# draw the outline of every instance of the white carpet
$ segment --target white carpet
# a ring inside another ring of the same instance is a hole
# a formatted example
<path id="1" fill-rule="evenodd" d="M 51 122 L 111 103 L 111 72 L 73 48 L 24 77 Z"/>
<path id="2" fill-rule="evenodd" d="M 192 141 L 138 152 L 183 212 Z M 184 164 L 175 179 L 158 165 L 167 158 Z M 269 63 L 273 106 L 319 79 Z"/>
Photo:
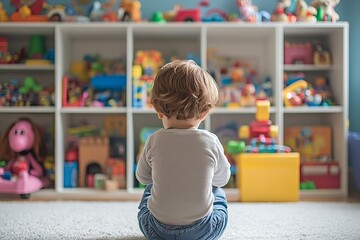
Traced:
<path id="1" fill-rule="evenodd" d="M 138 227 L 136 218 L 137 210 L 137 202 L 78 202 L 74 201 L 56 202 L 25 202 L 0 202 L 0 239 L 84 239 L 130 239 L 137 240 L 144 239 Z M 340 203 L 299 202 L 295 203 L 229 203 L 229 224 L 222 239 L 302 239 L 324 239 L 328 240 L 335 239 L 353 240 L 360 239 L 360 203 Z"/>

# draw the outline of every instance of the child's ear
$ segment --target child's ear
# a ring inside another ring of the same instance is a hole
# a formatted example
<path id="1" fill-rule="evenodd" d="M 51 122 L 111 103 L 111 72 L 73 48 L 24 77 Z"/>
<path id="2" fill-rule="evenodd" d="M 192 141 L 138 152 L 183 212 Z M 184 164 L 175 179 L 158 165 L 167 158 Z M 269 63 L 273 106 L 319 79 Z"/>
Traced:
<path id="1" fill-rule="evenodd" d="M 159 119 L 163 119 L 164 118 L 164 114 L 157 112 L 158 117 Z"/>
<path id="2" fill-rule="evenodd" d="M 208 115 L 209 114 L 209 110 L 208 112 L 203 113 L 200 118 L 200 121 L 204 121 Z"/>

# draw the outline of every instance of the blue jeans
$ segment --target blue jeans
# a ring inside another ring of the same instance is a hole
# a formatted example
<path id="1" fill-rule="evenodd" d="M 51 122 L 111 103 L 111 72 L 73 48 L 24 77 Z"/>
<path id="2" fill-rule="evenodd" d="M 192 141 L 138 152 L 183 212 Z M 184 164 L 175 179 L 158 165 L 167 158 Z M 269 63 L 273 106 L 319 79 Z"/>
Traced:
<path id="1" fill-rule="evenodd" d="M 213 208 L 213 212 L 189 225 L 169 225 L 159 222 L 150 212 L 147 206 L 148 199 L 151 195 L 152 184 L 146 185 L 146 187 L 140 203 L 138 216 L 139 226 L 142 232 L 147 239 L 159 240 L 161 239 L 168 240 L 172 239 L 181 240 L 204 240 L 219 239 L 223 233 L 227 225 L 228 218 L 227 205 L 227 201 L 225 193 L 223 189 L 217 187 L 213 187 L 214 201 Z"/>

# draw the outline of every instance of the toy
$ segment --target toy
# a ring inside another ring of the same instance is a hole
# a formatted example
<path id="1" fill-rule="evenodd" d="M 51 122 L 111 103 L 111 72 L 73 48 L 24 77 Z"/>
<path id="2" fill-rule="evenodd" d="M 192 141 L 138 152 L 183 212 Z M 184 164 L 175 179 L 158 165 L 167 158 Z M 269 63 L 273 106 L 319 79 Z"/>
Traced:
<path id="1" fill-rule="evenodd" d="M 40 14 L 43 9 L 45 4 L 45 0 L 11 0 L 11 4 L 15 6 L 16 10 L 10 17 L 11 21 L 18 22 L 41 22 L 48 21 L 48 17 L 45 15 L 40 15 Z"/>
<path id="2" fill-rule="evenodd" d="M 119 11 L 123 13 L 119 14 L 119 15 L 123 15 L 119 18 L 123 21 L 127 21 L 132 20 L 130 21 L 138 22 L 142 20 L 141 17 L 141 5 L 140 1 L 130 0 L 123 0 L 120 5 L 120 7 Z"/>
<path id="3" fill-rule="evenodd" d="M 136 54 L 132 71 L 133 91 L 133 107 L 139 108 L 148 107 L 151 105 L 148 102 L 150 91 L 152 87 L 152 83 L 156 74 L 161 66 L 163 65 L 164 61 L 161 52 L 154 50 L 147 50 L 145 51 L 137 51 Z"/>
<path id="4" fill-rule="evenodd" d="M 317 21 L 316 17 L 317 11 L 313 6 L 308 6 L 305 0 L 298 0 L 296 1 L 295 14 L 296 18 L 297 16 L 297 21 L 315 22 Z"/>
<path id="5" fill-rule="evenodd" d="M 313 64 L 313 55 L 314 51 L 313 46 L 311 43 L 307 42 L 302 44 L 285 42 L 284 47 L 284 63 L 287 64 Z"/>
<path id="6" fill-rule="evenodd" d="M 105 173 L 106 166 L 106 162 L 109 156 L 109 139 L 106 137 L 85 137 L 80 140 L 79 145 L 79 187 L 90 187 L 94 186 L 93 178 L 96 173 Z"/>
<path id="7" fill-rule="evenodd" d="M 251 0 L 238 0 L 237 3 L 240 13 L 240 18 L 244 21 L 251 22 L 255 22 L 256 20 L 257 11 L 257 7 L 251 4 Z"/>
<path id="8" fill-rule="evenodd" d="M 43 187 L 45 182 L 43 165 L 40 163 L 45 159 L 43 159 L 41 146 L 42 142 L 40 138 L 41 134 L 37 126 L 28 118 L 21 118 L 9 126 L 8 130 L 6 131 L 1 139 L 0 152 L 0 157 L 8 160 L 6 165 L 4 168 L 0 168 L 0 175 L 5 176 L 5 178 L 9 178 L 11 173 L 11 181 L 1 178 L 0 179 L 0 192 L 20 194 L 21 198 L 29 198 L 31 193 L 37 191 Z"/>
<path id="9" fill-rule="evenodd" d="M 0 64 L 3 64 L 8 62 L 8 42 L 6 38 L 4 37 L 0 37 Z"/>
<path id="10" fill-rule="evenodd" d="M 60 22 L 89 22 L 90 20 L 88 17 L 84 16 L 77 16 L 77 15 L 73 7 L 69 6 L 57 5 L 53 6 L 47 5 L 46 7 L 48 10 L 47 16 L 49 20 L 49 21 Z"/>
<path id="11" fill-rule="evenodd" d="M 301 163 L 300 172 L 300 179 L 301 183 L 307 183 L 312 182 L 313 187 L 311 188 L 307 187 L 306 189 L 340 189 L 340 167 L 338 162 L 314 162 L 306 163 Z"/>
<path id="12" fill-rule="evenodd" d="M 334 9 L 337 4 L 339 4 L 340 0 L 314 0 L 309 4 L 317 10 L 317 20 L 320 21 L 327 21 L 336 22 L 340 18 L 338 14 Z"/>
<path id="13" fill-rule="evenodd" d="M 311 126 L 307 127 L 305 126 L 303 127 L 289 127 L 285 128 L 284 135 L 285 136 L 284 140 L 285 144 L 291 147 L 295 151 L 299 152 L 303 162 L 316 161 L 329 161 L 331 158 L 332 140 L 330 127 L 316 126 Z"/>
<path id="14" fill-rule="evenodd" d="M 277 6 L 272 15 L 271 16 L 271 21 L 288 22 L 296 22 L 297 19 L 295 15 L 291 11 L 294 5 L 294 1 L 290 0 L 278 0 Z"/>
<path id="15" fill-rule="evenodd" d="M 208 0 L 204 0 L 199 2 L 197 8 L 191 9 L 183 9 L 181 8 L 177 9 L 176 15 L 175 17 L 175 21 L 186 22 L 197 22 L 201 21 L 201 12 L 200 8 L 204 6 L 209 6 L 209 4 Z"/>
<path id="16" fill-rule="evenodd" d="M 299 80 L 284 88 L 283 93 L 283 97 L 284 105 L 287 107 L 295 106 L 299 106 L 302 105 L 303 101 L 303 100 L 299 98 L 299 97 L 296 93 L 296 91 L 301 91 L 305 90 L 308 86 L 308 83 L 304 80 Z"/>
<path id="17" fill-rule="evenodd" d="M 0 3 L 0 22 L 5 22 L 9 20 L 9 19 L 6 12 L 3 7 L 3 3 Z"/>
<path id="18" fill-rule="evenodd" d="M 313 54 L 313 61 L 315 65 L 327 65 L 331 64 L 331 59 L 330 52 L 326 50 L 322 44 L 316 44 L 315 46 L 315 50 Z"/>
<path id="19" fill-rule="evenodd" d="M 89 17 L 91 21 L 100 21 L 115 22 L 119 21 L 119 17 L 117 12 L 114 12 L 112 9 L 115 3 L 115 1 L 113 0 L 109 0 L 105 2 L 95 1 L 93 2 L 90 8 L 88 16 Z"/>

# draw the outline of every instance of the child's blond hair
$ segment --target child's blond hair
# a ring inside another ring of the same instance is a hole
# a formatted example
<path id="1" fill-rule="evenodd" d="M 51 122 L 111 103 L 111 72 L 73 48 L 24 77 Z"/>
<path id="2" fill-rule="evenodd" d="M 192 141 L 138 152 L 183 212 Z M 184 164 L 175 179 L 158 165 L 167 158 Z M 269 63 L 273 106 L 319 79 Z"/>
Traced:
<path id="1" fill-rule="evenodd" d="M 157 112 L 164 114 L 168 118 L 174 117 L 179 120 L 191 119 L 195 118 L 196 119 L 202 118 L 209 110 L 215 106 L 219 98 L 218 86 L 210 74 L 199 66 L 192 60 L 175 60 L 165 65 L 160 69 L 155 78 L 151 94 L 151 103 Z"/>

